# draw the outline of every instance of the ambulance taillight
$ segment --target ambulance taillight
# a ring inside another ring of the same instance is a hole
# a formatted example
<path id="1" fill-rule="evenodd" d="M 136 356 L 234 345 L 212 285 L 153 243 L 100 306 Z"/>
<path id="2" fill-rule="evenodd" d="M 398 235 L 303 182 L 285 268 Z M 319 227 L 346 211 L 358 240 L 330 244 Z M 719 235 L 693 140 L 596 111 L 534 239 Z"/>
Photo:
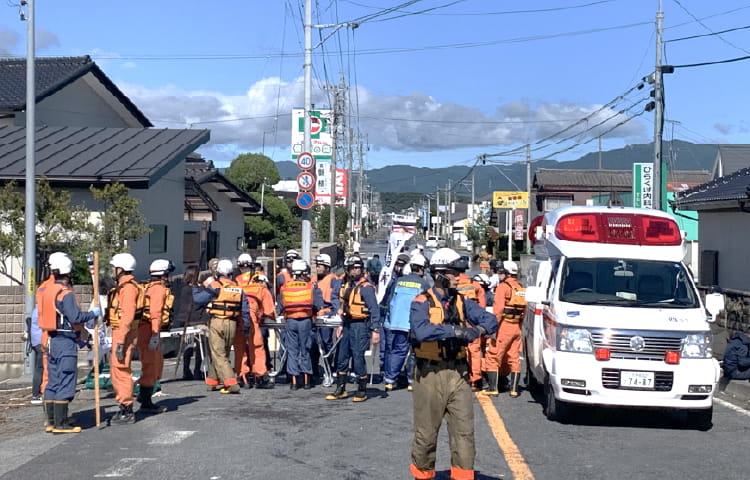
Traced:
<path id="1" fill-rule="evenodd" d="M 612 212 L 614 213 L 574 213 L 562 216 L 558 221 L 555 230 L 555 236 L 561 240 L 598 243 L 663 246 L 673 246 L 682 244 L 682 236 L 677 224 L 672 219 L 649 215 Z"/>

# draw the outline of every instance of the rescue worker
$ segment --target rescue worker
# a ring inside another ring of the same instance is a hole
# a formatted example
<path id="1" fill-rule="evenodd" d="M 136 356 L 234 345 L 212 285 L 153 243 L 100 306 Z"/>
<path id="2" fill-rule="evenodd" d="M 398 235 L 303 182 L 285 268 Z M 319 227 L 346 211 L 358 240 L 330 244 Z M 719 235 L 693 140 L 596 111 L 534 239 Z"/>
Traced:
<path id="1" fill-rule="evenodd" d="M 342 326 L 338 328 L 337 333 L 341 336 L 336 357 L 336 388 L 334 392 L 326 396 L 327 401 L 347 398 L 346 386 L 350 362 L 353 371 L 357 378 L 358 389 L 352 400 L 356 402 L 362 402 L 367 400 L 367 367 L 365 361 L 365 353 L 371 340 L 373 344 L 379 343 L 380 339 L 379 331 L 381 326 L 379 307 L 375 293 L 375 287 L 367 281 L 364 275 L 364 264 L 360 256 L 350 256 L 345 263 L 347 270 L 347 277 L 340 291 Z"/>
<path id="2" fill-rule="evenodd" d="M 482 245 L 478 257 L 480 264 L 481 274 L 485 274 L 489 273 L 490 269 L 490 264 L 489 262 L 492 256 L 487 252 L 485 245 Z"/>
<path id="3" fill-rule="evenodd" d="M 389 316 L 384 320 L 385 340 L 385 352 L 384 387 L 386 391 L 391 391 L 396 383 L 404 365 L 407 364 L 407 383 L 410 388 L 412 384 L 411 372 L 412 366 L 406 363 L 410 352 L 409 332 L 410 328 L 409 319 L 412 301 L 415 297 L 430 288 L 424 278 L 425 267 L 427 262 L 424 256 L 418 253 L 410 257 L 409 264 L 412 273 L 400 277 L 396 280 L 389 306 Z"/>
<path id="4" fill-rule="evenodd" d="M 237 377 L 240 386 L 250 386 L 247 376 L 250 371 L 250 367 L 248 363 L 249 351 L 250 347 L 248 343 L 250 339 L 245 337 L 243 333 L 243 326 L 237 322 L 237 330 L 235 333 L 233 345 L 234 355 L 234 371 Z M 237 284 L 245 290 L 244 287 L 251 284 L 254 273 L 254 269 L 251 255 L 244 253 L 237 258 L 237 269 L 240 273 L 233 279 Z M 252 315 L 253 305 L 250 305 Z M 251 317 L 251 326 L 254 321 Z M 253 300 L 248 296 L 249 301 Z M 245 291 L 246 295 L 249 293 Z"/>
<path id="5" fill-rule="evenodd" d="M 244 333 L 249 334 L 250 323 L 249 316 L 249 305 L 243 291 L 230 277 L 233 269 L 232 262 L 227 259 L 223 259 L 218 262 L 217 269 L 217 277 L 203 290 L 193 287 L 193 298 L 196 305 L 206 305 L 206 311 L 210 315 L 209 328 L 209 348 L 211 361 L 209 371 L 205 380 L 208 392 L 218 390 L 223 394 L 240 394 L 240 388 L 229 359 L 229 353 L 232 347 L 237 326 L 236 322 L 242 322 Z"/>
<path id="6" fill-rule="evenodd" d="M 468 369 L 466 345 L 482 335 L 495 333 L 497 324 L 492 315 L 479 306 L 474 300 L 464 298 L 457 293 L 458 276 L 468 266 L 458 253 L 448 248 L 440 248 L 433 254 L 430 264 L 435 286 L 415 298 L 411 305 L 410 322 L 414 353 L 416 358 L 413 395 L 413 411 L 414 433 L 412 447 L 410 472 L 415 479 L 435 479 L 435 463 L 438 433 L 444 417 L 447 421 L 451 454 L 451 478 L 458 480 L 474 479 L 474 459 L 475 455 L 473 402 L 471 390 L 467 380 Z"/>
<path id="7" fill-rule="evenodd" d="M 110 261 L 113 278 L 117 281 L 117 286 L 111 289 L 108 296 L 107 311 L 106 317 L 108 324 L 112 329 L 112 349 L 110 361 L 110 370 L 111 380 L 115 393 L 115 397 L 120 409 L 110 420 L 110 424 L 126 424 L 135 422 L 135 416 L 133 412 L 133 384 L 131 364 L 132 358 L 132 352 L 138 336 L 138 325 L 143 313 L 143 307 L 145 302 L 143 286 L 134 280 L 133 272 L 136 267 L 136 260 L 130 253 L 120 253 L 114 255 Z"/>
<path id="8" fill-rule="evenodd" d="M 519 396 L 520 367 L 521 325 L 525 312 L 525 301 L 523 288 L 517 279 L 518 267 L 515 262 L 507 260 L 502 263 L 506 278 L 496 287 L 493 309 L 494 314 L 499 324 L 497 339 L 489 339 L 488 344 L 486 362 L 488 385 L 487 394 L 494 396 L 499 394 L 498 380 L 500 367 L 506 358 L 510 369 L 510 388 L 509 395 L 514 398 Z"/>
<path id="9" fill-rule="evenodd" d="M 79 433 L 82 427 L 71 425 L 68 415 L 69 405 L 75 394 L 77 379 L 77 366 L 78 350 L 76 340 L 83 325 L 93 328 L 95 320 L 102 313 L 98 307 L 92 307 L 89 312 L 82 312 L 72 289 L 71 276 L 74 261 L 66 254 L 59 252 L 50 256 L 49 263 L 53 280 L 44 282 L 37 297 L 40 307 L 38 321 L 39 327 L 47 333 L 47 362 L 48 380 L 44 390 L 44 402 L 47 419 L 46 431 L 54 433 Z"/>
<path id="10" fill-rule="evenodd" d="M 208 267 L 209 272 L 209 276 L 203 280 L 203 286 L 206 287 L 208 286 L 218 277 L 217 268 L 219 260 L 218 258 L 213 258 L 208 261 Z"/>
<path id="11" fill-rule="evenodd" d="M 469 381 L 473 391 L 480 391 L 482 388 L 482 352 L 483 338 L 481 337 L 473 341 L 468 346 Z M 465 272 L 461 272 L 458 277 L 457 292 L 465 299 L 471 299 L 478 303 L 482 308 L 486 308 L 486 298 L 484 291 L 479 283 L 468 276 Z"/>
<path id="12" fill-rule="evenodd" d="M 157 259 L 152 262 L 149 268 L 150 280 L 145 289 L 145 301 L 143 315 L 143 321 L 139 322 L 137 344 L 142 372 L 139 382 L 140 388 L 137 399 L 141 406 L 139 411 L 151 414 L 166 412 L 166 407 L 156 405 L 152 401 L 152 397 L 156 383 L 161 377 L 164 363 L 160 338 L 160 333 L 163 325 L 168 325 L 171 319 L 174 296 L 170 288 L 168 275 L 174 270 L 174 265 L 167 259 Z"/>
<path id="13" fill-rule="evenodd" d="M 280 303 L 286 322 L 284 345 L 287 349 L 287 371 L 291 379 L 290 386 L 291 390 L 297 390 L 299 386 L 299 376 L 301 376 L 303 388 L 308 389 L 312 388 L 312 364 L 310 356 L 310 348 L 312 344 L 312 319 L 314 315 L 314 286 L 310 279 L 310 268 L 305 260 L 297 259 L 292 262 L 291 268 L 293 280 L 282 284 L 280 291 Z"/>
<path id="14" fill-rule="evenodd" d="M 490 280 L 489 276 L 483 273 L 479 273 L 472 277 L 472 281 L 477 283 L 482 289 L 482 291 L 480 294 L 481 298 L 484 298 L 485 308 L 493 306 L 494 302 L 494 292 L 490 288 Z"/>
<path id="15" fill-rule="evenodd" d="M 318 309 L 317 313 L 318 317 L 326 317 L 336 315 L 340 308 L 339 292 L 341 287 L 341 281 L 335 274 L 331 273 L 331 257 L 327 254 L 320 254 L 315 257 L 315 264 L 316 272 L 313 281 L 315 288 L 315 304 Z M 326 356 L 333 347 L 333 327 L 314 326 L 313 330 L 315 342 L 319 344 L 317 349 L 314 344 L 311 350 L 311 357 L 314 373 L 320 371 L 320 361 L 321 351 Z"/>
<path id="16" fill-rule="evenodd" d="M 281 269 L 277 275 L 276 280 L 276 295 L 278 300 L 279 290 L 284 283 L 293 280 L 291 270 L 292 262 L 297 259 L 301 259 L 300 255 L 295 249 L 291 249 L 286 252 L 284 259 L 284 268 Z"/>
<path id="17" fill-rule="evenodd" d="M 249 335 L 245 336 L 238 326 L 237 335 L 244 340 L 238 343 L 236 336 L 234 341 L 235 355 L 235 371 L 243 380 L 247 388 L 255 387 L 261 389 L 270 389 L 274 387 L 274 383 L 269 379 L 262 327 L 266 318 L 275 318 L 275 311 L 273 297 L 267 286 L 267 280 L 265 276 L 257 272 L 249 254 L 242 254 L 238 259 L 238 267 L 241 273 L 235 278 L 235 282 L 242 288 L 248 301 L 250 312 L 250 328 Z M 252 376 L 253 381 L 251 384 L 248 374 Z"/>
<path id="18" fill-rule="evenodd" d="M 384 326 L 389 314 L 390 304 L 397 282 L 405 273 L 405 267 L 409 264 L 411 257 L 405 253 L 401 253 L 396 258 L 388 284 L 386 286 L 385 292 L 380 302 L 380 309 L 382 324 Z M 387 354 L 386 349 L 387 342 L 380 342 L 379 355 L 379 362 L 380 372 L 385 372 L 385 362 Z M 386 333 L 382 326 L 379 334 L 385 339 Z"/>

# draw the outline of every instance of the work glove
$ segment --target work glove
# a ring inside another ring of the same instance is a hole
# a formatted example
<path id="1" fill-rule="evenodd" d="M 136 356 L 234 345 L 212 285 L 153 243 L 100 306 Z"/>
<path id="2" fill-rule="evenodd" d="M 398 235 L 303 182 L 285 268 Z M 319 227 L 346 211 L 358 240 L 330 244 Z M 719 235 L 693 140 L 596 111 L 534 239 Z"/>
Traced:
<path id="1" fill-rule="evenodd" d="M 90 306 L 88 311 L 94 313 L 95 317 L 100 317 L 102 312 L 100 307 L 91 305 L 93 306 Z"/>
<path id="2" fill-rule="evenodd" d="M 124 362 L 125 358 L 125 351 L 124 344 L 117 344 L 115 354 L 116 352 L 116 357 L 119 362 Z"/>
<path id="3" fill-rule="evenodd" d="M 453 336 L 456 338 L 470 343 L 471 342 L 476 339 L 480 337 L 480 331 L 475 328 L 469 327 L 453 326 Z"/>
<path id="4" fill-rule="evenodd" d="M 152 351 L 156 350 L 158 348 L 159 342 L 160 337 L 159 334 L 152 334 L 152 335 L 149 340 L 148 347 L 149 350 Z"/>

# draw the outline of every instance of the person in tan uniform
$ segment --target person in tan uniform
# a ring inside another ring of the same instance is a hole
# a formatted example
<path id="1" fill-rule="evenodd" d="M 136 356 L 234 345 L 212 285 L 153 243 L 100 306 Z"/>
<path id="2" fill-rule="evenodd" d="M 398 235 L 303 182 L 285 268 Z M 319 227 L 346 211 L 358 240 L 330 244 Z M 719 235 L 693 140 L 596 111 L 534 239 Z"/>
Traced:
<path id="1" fill-rule="evenodd" d="M 133 392 L 134 384 L 132 378 L 131 359 L 137 338 L 139 318 L 142 314 L 143 296 L 143 287 L 134 280 L 133 272 L 136 267 L 136 260 L 130 253 L 120 253 L 113 256 L 110 262 L 113 276 L 118 284 L 109 293 L 106 319 L 112 330 L 112 349 L 110 361 L 110 371 L 112 384 L 115 392 L 115 398 L 121 409 L 110 420 L 110 424 L 127 424 L 136 422 L 133 410 Z"/>
<path id="2" fill-rule="evenodd" d="M 166 407 L 155 405 L 152 401 L 152 397 L 156 383 L 161 377 L 163 368 L 163 357 L 160 338 L 160 334 L 162 323 L 168 322 L 174 297 L 169 286 L 168 274 L 175 268 L 171 262 L 165 259 L 157 259 L 151 263 L 149 270 L 151 278 L 145 289 L 144 321 L 140 322 L 138 329 L 137 345 L 141 362 L 142 374 L 139 381 L 140 389 L 137 399 L 141 405 L 140 411 L 144 413 L 161 413 L 166 411 Z"/>

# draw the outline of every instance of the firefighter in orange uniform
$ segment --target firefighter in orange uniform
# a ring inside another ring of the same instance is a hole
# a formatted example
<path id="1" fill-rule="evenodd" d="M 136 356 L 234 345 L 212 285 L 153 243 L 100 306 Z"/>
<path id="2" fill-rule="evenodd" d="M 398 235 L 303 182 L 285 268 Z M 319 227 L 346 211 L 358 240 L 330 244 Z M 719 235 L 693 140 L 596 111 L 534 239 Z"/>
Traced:
<path id="1" fill-rule="evenodd" d="M 237 329 L 235 333 L 233 345 L 234 353 L 234 370 L 240 386 L 246 386 L 250 388 L 250 383 L 248 379 L 248 374 L 250 371 L 250 366 L 248 362 L 251 337 L 243 335 L 243 325 L 237 324 Z M 253 276 L 253 268 L 252 257 L 246 253 L 242 253 L 237 260 L 237 269 L 241 272 L 234 279 L 237 284 L 244 289 L 247 296 L 247 292 L 244 287 L 250 284 Z M 248 297 L 250 303 L 251 319 L 251 328 L 253 321 L 252 315 L 253 305 L 252 298 Z"/>
<path id="2" fill-rule="evenodd" d="M 498 380 L 500 366 L 506 358 L 510 369 L 510 388 L 509 395 L 514 398 L 519 396 L 518 386 L 520 379 L 520 367 L 521 325 L 525 312 L 525 305 L 524 290 L 516 278 L 518 271 L 517 263 L 511 261 L 503 261 L 503 267 L 507 277 L 497 286 L 494 300 L 493 311 L 499 323 L 497 339 L 488 341 L 486 361 L 488 384 L 487 394 L 494 396 L 499 395 Z"/>
<path id="3" fill-rule="evenodd" d="M 248 372 L 254 376 L 254 387 L 261 389 L 269 389 L 274 387 L 274 383 L 269 379 L 266 354 L 262 329 L 263 322 L 267 318 L 275 318 L 275 311 L 273 297 L 266 283 L 266 277 L 255 270 L 251 256 L 247 254 L 240 254 L 237 263 L 241 273 L 235 278 L 235 282 L 242 288 L 248 301 L 250 312 L 250 329 L 248 337 L 243 335 L 244 343 L 239 345 L 235 338 L 235 373 L 239 362 L 241 369 L 239 374 L 249 389 L 253 386 L 247 377 Z M 238 358 L 238 348 L 244 351 L 242 358 Z M 242 333 L 238 327 L 237 334 Z"/>
<path id="4" fill-rule="evenodd" d="M 469 381 L 473 392 L 481 390 L 482 376 L 482 345 L 484 342 L 484 337 L 480 337 L 469 343 L 467 349 L 468 353 L 469 375 Z M 486 308 L 486 298 L 484 290 L 480 283 L 469 277 L 465 272 L 461 272 L 458 277 L 457 292 L 465 299 L 471 299 L 478 303 L 482 308 Z"/>
<path id="5" fill-rule="evenodd" d="M 314 315 L 314 287 L 310 279 L 310 268 L 306 261 L 298 259 L 292 262 L 292 270 L 293 280 L 282 285 L 280 291 L 280 304 L 284 314 L 286 325 L 284 345 L 287 349 L 287 372 L 291 378 L 290 388 L 296 391 L 299 387 L 298 376 L 301 375 L 303 388 L 308 389 L 312 387 L 312 364 L 310 354 L 310 348 L 312 344 L 312 319 Z"/>
<path id="6" fill-rule="evenodd" d="M 70 425 L 68 417 L 69 404 L 75 394 L 77 370 L 77 347 L 76 340 L 82 323 L 92 327 L 96 318 L 101 314 L 99 308 L 95 307 L 89 312 L 81 312 L 73 292 L 70 276 L 74 264 L 68 255 L 60 253 L 50 257 L 49 264 L 54 280 L 50 282 L 45 282 L 43 290 L 39 292 L 39 327 L 48 333 L 48 363 L 48 382 L 44 391 L 44 401 L 48 424 L 45 431 L 56 433 L 76 433 L 81 431 L 81 427 Z"/>
<path id="7" fill-rule="evenodd" d="M 111 380 L 120 409 L 110 420 L 110 424 L 127 424 L 136 422 L 133 410 L 133 392 L 134 384 L 132 378 L 131 359 L 132 351 L 137 339 L 139 321 L 142 316 L 143 305 L 145 300 L 142 286 L 135 281 L 133 273 L 136 267 L 136 260 L 130 253 L 120 253 L 113 256 L 110 262 L 113 275 L 118 285 L 109 292 L 106 319 L 112 330 L 112 351 L 110 357 Z"/>
<path id="8" fill-rule="evenodd" d="M 139 381 L 140 389 L 137 399 L 141 405 L 139 411 L 147 414 L 166 412 L 166 407 L 155 405 L 152 401 L 152 397 L 156 383 L 161 377 L 163 368 L 163 357 L 160 338 L 160 332 L 163 324 L 169 325 L 174 299 L 169 284 L 168 274 L 175 269 L 170 261 L 165 259 L 157 259 L 152 262 L 149 269 L 151 278 L 145 289 L 145 302 L 143 316 L 143 321 L 139 323 L 137 345 L 142 367 L 142 374 Z"/>
<path id="9" fill-rule="evenodd" d="M 218 278 L 213 279 L 207 287 L 202 290 L 197 286 L 193 287 L 193 299 L 196 306 L 206 305 L 206 311 L 210 315 L 209 330 L 209 347 L 211 358 L 210 368 L 205 381 L 209 391 L 219 389 L 220 393 L 227 394 L 240 394 L 240 388 L 229 359 L 229 353 L 233 344 L 238 322 L 242 322 L 243 332 L 247 337 L 250 327 L 248 302 L 242 289 L 229 277 L 233 269 L 232 262 L 227 259 L 223 259 L 218 262 L 217 269 Z"/>
<path id="10" fill-rule="evenodd" d="M 301 259 L 300 255 L 295 249 L 291 249 L 286 252 L 284 259 L 285 266 L 280 271 L 275 279 L 276 283 L 276 291 L 275 289 L 277 300 L 279 297 L 279 292 L 282 285 L 287 282 L 293 280 L 292 273 L 292 262 L 297 259 Z"/>

